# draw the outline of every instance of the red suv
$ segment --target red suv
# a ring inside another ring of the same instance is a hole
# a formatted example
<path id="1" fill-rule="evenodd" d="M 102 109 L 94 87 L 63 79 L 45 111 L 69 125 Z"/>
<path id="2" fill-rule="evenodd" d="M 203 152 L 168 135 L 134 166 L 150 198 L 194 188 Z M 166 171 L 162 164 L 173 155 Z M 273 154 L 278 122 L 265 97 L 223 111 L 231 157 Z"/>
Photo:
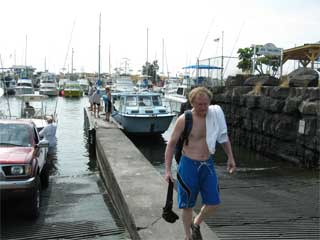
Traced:
<path id="1" fill-rule="evenodd" d="M 25 200 L 25 209 L 29 216 L 33 218 L 38 218 L 40 211 L 40 195 L 41 187 L 45 188 L 48 187 L 49 181 L 49 172 L 48 165 L 46 162 L 46 157 L 48 149 L 48 140 L 40 140 L 36 126 L 33 122 L 24 120 L 6 120 L 0 119 L 0 191 L 1 201 L 13 197 Z"/>

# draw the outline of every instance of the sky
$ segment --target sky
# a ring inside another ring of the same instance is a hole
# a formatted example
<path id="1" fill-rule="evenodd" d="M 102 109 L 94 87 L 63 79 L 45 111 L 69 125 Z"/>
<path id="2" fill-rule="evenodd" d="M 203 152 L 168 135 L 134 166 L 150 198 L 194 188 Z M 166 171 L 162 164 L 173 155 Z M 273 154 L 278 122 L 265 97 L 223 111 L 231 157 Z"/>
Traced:
<path id="1" fill-rule="evenodd" d="M 0 42 L 1 66 L 9 67 L 15 64 L 20 65 L 31 65 L 38 71 L 60 72 L 64 69 L 71 71 L 72 59 L 73 54 L 73 67 L 75 72 L 98 72 L 99 34 L 99 17 L 101 13 L 101 39 L 100 44 L 101 72 L 113 72 L 114 68 L 124 67 L 126 62 L 133 73 L 139 72 L 146 61 L 152 62 L 158 59 L 159 71 L 168 72 L 172 75 L 183 72 L 183 67 L 192 64 L 196 64 L 197 58 L 202 59 L 221 56 L 223 44 L 223 55 L 236 57 L 238 48 L 249 47 L 253 44 L 259 44 L 274 43 L 277 47 L 287 49 L 307 43 L 314 43 L 320 41 L 320 1 L 313 0 L 192 0 L 59 0 L 0 0 L 1 11 L 0 16 L 1 35 Z M 236 66 L 237 60 L 225 61 L 226 75 L 240 73 Z M 283 71 L 289 70 L 290 66 L 286 66 Z M 220 41 L 213 41 L 219 37 Z"/>

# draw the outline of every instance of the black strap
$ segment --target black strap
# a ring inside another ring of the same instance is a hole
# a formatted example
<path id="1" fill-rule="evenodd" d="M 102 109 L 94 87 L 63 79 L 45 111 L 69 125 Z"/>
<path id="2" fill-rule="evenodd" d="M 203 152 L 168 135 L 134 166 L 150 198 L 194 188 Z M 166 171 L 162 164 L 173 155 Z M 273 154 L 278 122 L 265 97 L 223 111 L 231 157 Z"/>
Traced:
<path id="1" fill-rule="evenodd" d="M 165 207 L 168 208 L 172 208 L 173 202 L 173 189 L 174 185 L 172 181 L 170 179 L 169 181 L 167 193 L 166 203 Z"/>
<path id="2" fill-rule="evenodd" d="M 188 145 L 188 137 L 192 129 L 193 121 L 192 116 L 192 114 L 191 110 L 187 110 L 184 112 L 185 118 L 185 123 L 184 130 L 182 134 L 182 138 L 183 142 L 186 141 L 186 145 Z"/>

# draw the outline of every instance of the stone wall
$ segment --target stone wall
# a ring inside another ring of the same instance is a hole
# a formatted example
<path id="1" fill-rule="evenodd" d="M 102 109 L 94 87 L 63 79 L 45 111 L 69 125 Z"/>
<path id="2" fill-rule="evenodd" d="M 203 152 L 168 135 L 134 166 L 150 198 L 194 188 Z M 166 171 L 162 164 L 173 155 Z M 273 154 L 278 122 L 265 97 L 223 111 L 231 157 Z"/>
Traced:
<path id="1" fill-rule="evenodd" d="M 318 85 L 315 87 L 293 87 L 289 85 L 286 87 L 280 87 L 278 79 L 266 76 L 245 78 L 244 76 L 239 75 L 235 77 L 229 77 L 225 87 L 211 88 L 214 96 L 213 102 L 221 106 L 225 113 L 229 130 L 229 134 L 233 144 L 238 144 L 256 151 L 272 158 L 292 162 L 308 168 L 320 168 L 320 163 L 319 159 L 320 145 L 320 91 Z"/>

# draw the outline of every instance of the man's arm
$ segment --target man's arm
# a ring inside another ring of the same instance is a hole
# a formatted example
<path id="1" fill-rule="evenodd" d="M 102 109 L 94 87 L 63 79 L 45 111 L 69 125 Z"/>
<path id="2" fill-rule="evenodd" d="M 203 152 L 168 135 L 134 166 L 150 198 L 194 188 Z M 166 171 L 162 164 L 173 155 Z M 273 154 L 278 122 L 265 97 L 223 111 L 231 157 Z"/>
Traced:
<path id="1" fill-rule="evenodd" d="M 44 127 L 39 133 L 40 138 L 41 137 L 44 137 L 44 135 L 46 127 Z"/>
<path id="2" fill-rule="evenodd" d="M 230 174 L 234 172 L 236 168 L 236 164 L 234 158 L 232 150 L 232 148 L 229 138 L 228 138 L 227 142 L 221 143 L 221 145 L 228 158 L 227 167 L 227 169 Z"/>
<path id="3" fill-rule="evenodd" d="M 166 181 L 169 181 L 170 178 L 172 182 L 173 181 L 172 172 L 171 173 L 172 160 L 177 142 L 181 135 L 184 129 L 185 120 L 184 115 L 181 115 L 176 121 L 176 123 L 172 133 L 166 147 L 165 154 L 165 177 Z"/>

